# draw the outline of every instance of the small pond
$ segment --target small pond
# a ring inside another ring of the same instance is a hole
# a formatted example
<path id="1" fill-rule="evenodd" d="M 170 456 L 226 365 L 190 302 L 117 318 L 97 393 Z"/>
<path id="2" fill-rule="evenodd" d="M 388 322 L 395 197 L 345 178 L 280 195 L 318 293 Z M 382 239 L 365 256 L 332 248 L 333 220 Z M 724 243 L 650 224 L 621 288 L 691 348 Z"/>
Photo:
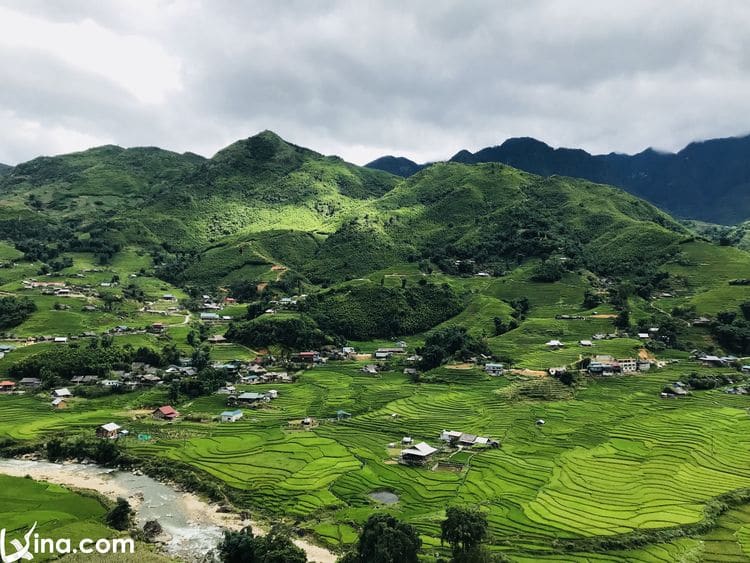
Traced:
<path id="1" fill-rule="evenodd" d="M 400 500 L 398 495 L 390 491 L 376 491 L 369 494 L 368 496 L 374 500 L 380 503 L 387 504 L 395 504 Z"/>

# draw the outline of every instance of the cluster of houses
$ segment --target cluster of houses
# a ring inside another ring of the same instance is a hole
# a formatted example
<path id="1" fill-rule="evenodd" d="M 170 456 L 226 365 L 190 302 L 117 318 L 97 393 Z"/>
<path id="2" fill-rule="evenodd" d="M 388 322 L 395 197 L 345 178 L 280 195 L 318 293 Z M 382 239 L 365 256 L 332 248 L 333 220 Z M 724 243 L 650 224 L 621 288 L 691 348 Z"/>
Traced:
<path id="1" fill-rule="evenodd" d="M 439 438 L 441 442 L 445 443 L 446 447 L 462 449 L 467 449 L 476 447 L 485 448 L 500 448 L 499 441 L 486 437 L 479 436 L 463 432 L 450 430 L 443 430 Z M 412 438 L 407 436 L 402 438 L 401 445 L 407 447 L 400 452 L 398 462 L 404 465 L 417 466 L 422 466 L 429 462 L 440 450 L 424 442 L 413 444 Z"/>
<path id="2" fill-rule="evenodd" d="M 287 297 L 283 297 L 277 300 L 271 300 L 268 304 L 277 310 L 294 310 L 298 308 L 300 301 L 304 300 L 308 296 L 305 294 L 300 294 L 302 295 Z"/>
<path id="3" fill-rule="evenodd" d="M 95 433 L 98 438 L 107 439 L 117 439 L 129 435 L 129 431 L 114 422 L 110 422 L 97 427 Z M 181 415 L 171 405 L 165 405 L 157 408 L 152 411 L 151 415 L 153 419 L 162 421 L 171 422 L 177 419 Z"/>
<path id="4" fill-rule="evenodd" d="M 724 367 L 730 367 L 738 361 L 737 356 L 723 356 L 709 355 L 697 352 L 693 352 L 693 358 L 705 367 L 715 367 L 719 368 Z M 750 372 L 750 366 L 743 366 L 743 368 L 748 368 L 748 372 Z"/>
<path id="5" fill-rule="evenodd" d="M 594 355 L 590 360 L 587 370 L 589 375 L 596 375 L 607 376 L 649 371 L 652 363 L 648 360 L 629 358 L 617 359 L 610 355 Z"/>

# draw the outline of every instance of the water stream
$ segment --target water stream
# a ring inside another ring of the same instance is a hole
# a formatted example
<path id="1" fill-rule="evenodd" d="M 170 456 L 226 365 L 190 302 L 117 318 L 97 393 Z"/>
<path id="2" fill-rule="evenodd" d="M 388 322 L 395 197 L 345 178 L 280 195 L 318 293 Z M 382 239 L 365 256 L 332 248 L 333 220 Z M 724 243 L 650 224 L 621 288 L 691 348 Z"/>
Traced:
<path id="1" fill-rule="evenodd" d="M 129 498 L 136 512 L 136 520 L 140 528 L 148 520 L 157 520 L 170 538 L 164 549 L 169 553 L 187 560 L 196 560 L 215 547 L 223 538 L 223 528 L 206 516 L 216 510 L 205 503 L 196 510 L 196 501 L 189 501 L 193 497 L 144 475 L 108 469 L 94 465 L 58 464 L 42 461 L 32 461 L 12 459 L 0 459 L 0 473 L 18 476 L 28 475 L 32 477 L 75 487 L 98 490 L 107 496 L 119 495 Z M 142 498 L 141 502 L 134 501 L 138 497 Z"/>

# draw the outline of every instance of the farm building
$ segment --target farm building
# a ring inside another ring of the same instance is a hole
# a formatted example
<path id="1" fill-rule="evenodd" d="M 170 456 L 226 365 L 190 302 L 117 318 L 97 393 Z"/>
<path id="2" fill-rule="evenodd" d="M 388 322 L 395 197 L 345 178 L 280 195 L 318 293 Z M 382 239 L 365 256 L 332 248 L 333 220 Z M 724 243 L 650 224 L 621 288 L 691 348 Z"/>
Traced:
<path id="1" fill-rule="evenodd" d="M 591 347 L 593 344 L 591 340 L 580 340 L 579 343 L 580 346 L 585 347 Z"/>
<path id="2" fill-rule="evenodd" d="M 636 359 L 632 358 L 627 358 L 623 359 L 617 359 L 616 361 L 620 366 L 622 373 L 635 373 L 638 369 L 638 363 Z"/>
<path id="3" fill-rule="evenodd" d="M 52 400 L 51 405 L 53 408 L 57 410 L 61 410 L 67 408 L 67 403 L 65 399 L 63 398 L 56 398 Z"/>
<path id="4" fill-rule="evenodd" d="M 155 409 L 152 413 L 152 418 L 159 420 L 166 420 L 170 421 L 176 419 L 180 414 L 171 406 L 167 405 Z"/>
<path id="5" fill-rule="evenodd" d="M 406 349 L 406 343 L 400 340 L 397 347 L 385 347 L 379 348 L 374 352 L 373 357 L 377 359 L 387 359 L 391 358 L 395 354 L 401 354 L 405 353 Z"/>
<path id="6" fill-rule="evenodd" d="M 108 423 L 98 427 L 96 430 L 96 436 L 100 438 L 104 438 L 111 439 L 117 438 L 120 431 L 122 427 L 114 423 Z"/>
<path id="7" fill-rule="evenodd" d="M 205 321 L 217 321 L 221 320 L 221 316 L 216 313 L 215 313 L 204 312 L 200 313 L 200 320 Z"/>
<path id="8" fill-rule="evenodd" d="M 463 433 L 457 431 L 453 431 L 443 430 L 440 437 L 441 440 L 450 443 L 448 444 L 453 444 L 457 443 Z"/>
<path id="9" fill-rule="evenodd" d="M 337 410 L 336 415 L 337 419 L 340 420 L 351 418 L 352 414 L 348 412 L 343 410 Z"/>
<path id="10" fill-rule="evenodd" d="M 62 388 L 53 391 L 51 395 L 55 398 L 68 398 L 73 396 L 73 394 L 66 388 Z"/>
<path id="11" fill-rule="evenodd" d="M 235 410 L 222 412 L 220 416 L 222 423 L 231 422 L 235 422 L 242 419 L 243 415 L 242 411 L 238 409 Z"/>
<path id="12" fill-rule="evenodd" d="M 27 388 L 33 388 L 38 387 L 42 384 L 41 379 L 32 377 L 24 377 L 19 382 L 19 386 Z"/>
<path id="13" fill-rule="evenodd" d="M 706 367 L 725 367 L 731 363 L 731 359 L 727 357 L 718 357 L 714 355 L 703 355 L 698 358 L 702 365 Z"/>
<path id="14" fill-rule="evenodd" d="M 378 366 L 370 364 L 369 365 L 365 365 L 361 370 L 362 372 L 367 374 L 370 375 L 377 375 L 379 372 Z"/>
<path id="15" fill-rule="evenodd" d="M 548 348 L 552 350 L 556 350 L 562 348 L 564 345 L 561 341 L 554 339 L 549 341 L 544 345 Z"/>
<path id="16" fill-rule="evenodd" d="M 228 400 L 228 404 L 238 404 L 253 405 L 258 403 L 270 401 L 270 397 L 267 394 L 263 393 L 246 392 L 234 397 L 230 397 Z"/>
<path id="17" fill-rule="evenodd" d="M 424 442 L 420 442 L 412 447 L 402 450 L 399 457 L 399 463 L 406 465 L 425 465 L 438 450 L 435 448 Z"/>
<path id="18" fill-rule="evenodd" d="M 320 363 L 322 360 L 320 353 L 317 351 L 304 351 L 306 352 L 301 352 L 297 354 L 296 359 L 301 362 L 306 363 Z"/>
<path id="19" fill-rule="evenodd" d="M 211 336 L 206 340 L 210 343 L 222 343 L 226 342 L 226 338 L 222 335 L 218 334 L 216 334 Z"/>
<path id="20" fill-rule="evenodd" d="M 484 446 L 499 447 L 499 442 L 489 438 L 456 431 L 443 430 L 440 436 L 440 440 L 446 442 L 452 446 L 459 446 L 465 448 L 469 448 L 476 445 L 479 446 Z"/>
<path id="21" fill-rule="evenodd" d="M 487 363 L 484 367 L 484 371 L 489 374 L 493 376 L 499 376 L 503 375 L 504 371 L 504 364 L 500 363 Z"/>
<path id="22" fill-rule="evenodd" d="M 15 382 L 7 380 L 3 380 L 5 381 L 0 381 L 0 393 L 9 393 L 15 390 L 16 385 Z"/>
<path id="23" fill-rule="evenodd" d="M 63 343 L 63 344 L 68 342 L 68 338 L 66 337 L 56 337 L 53 339 L 54 343 Z"/>
<path id="24" fill-rule="evenodd" d="M 78 385 L 91 385 L 95 384 L 99 382 L 99 377 L 94 375 L 87 376 L 76 376 L 71 379 L 71 383 Z"/>
<path id="25" fill-rule="evenodd" d="M 403 374 L 409 376 L 416 376 L 418 373 L 417 369 L 413 368 L 406 368 L 403 370 Z"/>
<path id="26" fill-rule="evenodd" d="M 615 361 L 591 361 L 588 367 L 588 371 L 590 375 L 600 375 L 607 376 L 621 373 L 621 368 Z"/>

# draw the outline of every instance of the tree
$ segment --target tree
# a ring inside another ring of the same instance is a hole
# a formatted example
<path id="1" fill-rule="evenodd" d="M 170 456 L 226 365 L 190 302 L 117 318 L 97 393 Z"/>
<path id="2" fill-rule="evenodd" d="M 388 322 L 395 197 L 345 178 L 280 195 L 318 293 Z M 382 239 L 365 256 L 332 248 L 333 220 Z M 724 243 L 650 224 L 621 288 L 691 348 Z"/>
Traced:
<path id="1" fill-rule="evenodd" d="M 169 388 L 168 395 L 168 402 L 171 404 L 175 404 L 179 402 L 180 381 L 172 381 Z"/>
<path id="2" fill-rule="evenodd" d="M 122 300 L 122 297 L 110 292 L 106 292 L 101 295 L 101 298 L 104 304 L 104 310 L 110 312 L 114 311 L 118 307 Z"/>
<path id="3" fill-rule="evenodd" d="M 387 514 L 376 514 L 369 517 L 361 533 L 355 550 L 341 559 L 347 563 L 416 563 L 418 559 L 418 552 L 421 546 L 421 541 L 416 530 L 413 526 L 402 522 Z"/>
<path id="4" fill-rule="evenodd" d="M 629 329 L 630 325 L 630 317 L 628 309 L 622 309 L 618 314 L 614 322 L 614 326 L 620 329 L 625 330 Z"/>
<path id="5" fill-rule="evenodd" d="M 223 541 L 218 546 L 219 552 L 221 559 L 224 563 L 254 563 L 259 560 L 255 558 L 254 547 L 254 536 L 251 528 L 247 527 L 240 531 L 226 531 Z"/>
<path id="6" fill-rule="evenodd" d="M 161 353 L 162 362 L 165 364 L 172 365 L 179 364 L 180 360 L 180 352 L 174 343 L 163 346 Z"/>
<path id="7" fill-rule="evenodd" d="M 133 511 L 128 501 L 123 498 L 118 498 L 114 507 L 106 514 L 106 521 L 109 526 L 118 530 L 125 530 L 129 528 L 131 524 L 133 516 Z"/>
<path id="8" fill-rule="evenodd" d="M 255 555 L 258 561 L 264 563 L 307 563 L 307 558 L 305 552 L 294 544 L 290 538 L 287 530 L 279 525 L 273 527 L 267 535 L 255 539 Z"/>
<path id="9" fill-rule="evenodd" d="M 192 355 L 191 360 L 191 364 L 195 369 L 199 371 L 205 368 L 209 365 L 210 361 L 210 348 L 207 346 L 203 346 L 200 348 L 195 349 Z"/>
<path id="10" fill-rule="evenodd" d="M 493 317 L 494 328 L 494 332 L 495 336 L 500 336 L 506 332 L 510 329 L 509 325 L 505 324 L 501 317 Z"/>
<path id="11" fill-rule="evenodd" d="M 0 300 L 0 329 L 12 328 L 20 324 L 30 316 L 37 308 L 34 302 L 30 298 L 2 297 Z"/>
<path id="12" fill-rule="evenodd" d="M 599 306 L 602 301 L 601 297 L 598 293 L 591 289 L 587 288 L 584 293 L 583 303 L 583 307 L 587 309 L 592 309 Z"/>
<path id="13" fill-rule="evenodd" d="M 260 537 L 254 535 L 251 528 L 247 527 L 238 532 L 225 532 L 225 537 L 218 547 L 221 559 L 225 563 L 306 563 L 307 559 L 304 551 L 295 545 L 290 538 L 287 530 L 281 526 L 274 526 L 267 535 Z"/>
<path id="14" fill-rule="evenodd" d="M 451 547 L 455 559 L 463 554 L 467 554 L 476 550 L 487 537 L 488 533 L 488 526 L 486 515 L 478 510 L 460 507 L 449 507 L 446 511 L 446 518 L 441 524 L 441 542 L 447 542 Z"/>

